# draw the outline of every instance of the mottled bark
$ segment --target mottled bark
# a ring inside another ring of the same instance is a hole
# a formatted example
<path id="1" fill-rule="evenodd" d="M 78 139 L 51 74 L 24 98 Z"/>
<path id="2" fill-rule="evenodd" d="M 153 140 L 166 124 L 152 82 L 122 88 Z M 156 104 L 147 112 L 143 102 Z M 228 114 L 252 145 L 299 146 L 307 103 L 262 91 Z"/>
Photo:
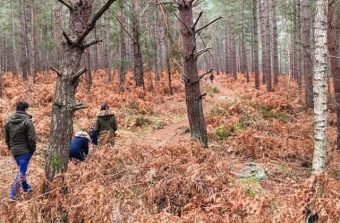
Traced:
<path id="1" fill-rule="evenodd" d="M 11 40 L 12 58 L 12 65 L 13 63 L 12 70 L 15 75 L 17 75 L 19 71 L 18 57 L 17 52 L 16 34 L 15 29 L 15 19 L 10 19 L 11 31 L 12 36 Z M 13 1 L 10 1 L 11 15 L 12 18 L 15 18 L 14 12 Z"/>
<path id="2" fill-rule="evenodd" d="M 269 0 L 265 0 L 264 10 L 265 16 L 264 21 L 265 19 L 265 38 L 265 59 L 264 64 L 265 71 L 264 75 L 266 76 L 266 81 L 267 91 L 272 91 L 271 63 L 271 46 L 270 25 L 269 20 L 270 16 L 269 15 Z"/>
<path id="3" fill-rule="evenodd" d="M 253 38 L 254 42 L 253 47 L 253 61 L 254 65 L 255 81 L 255 87 L 256 89 L 260 89 L 260 80 L 259 75 L 260 77 L 259 70 L 259 63 L 258 52 L 259 48 L 258 43 L 258 35 L 257 16 L 257 0 L 253 0 Z"/>
<path id="4" fill-rule="evenodd" d="M 265 34 L 265 18 L 264 7 L 264 3 L 263 4 L 261 0 L 259 2 L 260 24 L 261 40 L 262 55 L 261 59 L 262 65 L 262 83 L 265 84 L 266 82 L 265 69 L 265 58 L 266 54 L 265 47 L 266 49 Z"/>
<path id="5" fill-rule="evenodd" d="M 119 89 L 121 92 L 124 91 L 125 79 L 127 71 L 127 58 L 125 32 L 123 28 L 124 27 L 120 27 L 120 34 L 119 32 L 120 40 L 120 63 L 119 82 Z M 120 20 L 123 24 L 126 23 L 125 11 L 124 2 L 123 0 L 120 0 L 119 5 L 120 3 Z"/>
<path id="6" fill-rule="evenodd" d="M 324 171 L 326 166 L 327 158 L 327 73 L 328 59 L 327 36 L 327 13 L 328 9 L 327 5 L 327 1 L 321 0 L 317 0 L 316 3 L 315 30 L 315 51 L 314 74 L 314 143 L 313 171 L 316 173 Z"/>
<path id="7" fill-rule="evenodd" d="M 335 6 L 333 0 L 328 0 L 328 35 L 328 46 L 330 58 L 331 71 L 331 75 L 333 78 L 333 83 L 335 95 L 336 108 L 337 122 L 337 149 L 340 150 L 340 59 L 338 56 L 339 54 L 337 46 L 337 33 L 336 26 L 337 16 L 335 12 Z"/>
<path id="8" fill-rule="evenodd" d="M 184 71 L 183 77 L 185 81 L 185 89 L 187 110 L 191 135 L 192 138 L 200 140 L 204 147 L 208 147 L 208 140 L 206 127 L 204 117 L 202 102 L 202 98 L 200 88 L 200 84 L 197 67 L 197 53 L 195 33 L 195 28 L 193 22 L 192 1 L 188 0 L 184 0 L 178 4 L 179 13 L 179 17 L 181 21 L 181 31 L 183 43 L 183 47 Z"/>
<path id="9" fill-rule="evenodd" d="M 103 59 L 104 67 L 106 70 L 108 77 L 108 82 L 111 83 L 112 81 L 112 61 L 111 46 L 111 36 L 110 21 L 110 17 L 108 13 L 107 12 L 104 16 L 104 27 L 103 32 L 104 37 L 103 46 Z"/>
<path id="10" fill-rule="evenodd" d="M 310 109 L 313 109 L 314 105 L 313 98 L 313 71 L 312 66 L 313 66 L 312 62 L 311 47 L 310 39 L 311 31 L 311 17 L 310 0 L 303 0 L 303 15 L 304 19 L 303 26 L 303 40 L 304 48 L 303 46 L 304 60 L 304 80 L 305 84 L 304 87 L 305 91 L 305 95 L 306 107 Z"/>

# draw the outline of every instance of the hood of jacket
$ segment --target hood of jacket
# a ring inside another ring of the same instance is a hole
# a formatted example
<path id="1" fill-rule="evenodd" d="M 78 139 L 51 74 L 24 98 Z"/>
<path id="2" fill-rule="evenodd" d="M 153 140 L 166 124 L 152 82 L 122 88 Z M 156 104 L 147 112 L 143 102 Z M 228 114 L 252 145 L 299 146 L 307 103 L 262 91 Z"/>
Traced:
<path id="1" fill-rule="evenodd" d="M 97 114 L 98 117 L 110 116 L 114 116 L 114 113 L 110 110 L 103 110 L 98 113 Z"/>
<path id="2" fill-rule="evenodd" d="M 26 120 L 26 119 L 30 119 L 33 117 L 25 112 L 19 111 L 18 111 L 12 115 L 8 120 L 8 122 L 11 122 L 9 123 L 16 125 L 14 124 L 18 124 Z"/>

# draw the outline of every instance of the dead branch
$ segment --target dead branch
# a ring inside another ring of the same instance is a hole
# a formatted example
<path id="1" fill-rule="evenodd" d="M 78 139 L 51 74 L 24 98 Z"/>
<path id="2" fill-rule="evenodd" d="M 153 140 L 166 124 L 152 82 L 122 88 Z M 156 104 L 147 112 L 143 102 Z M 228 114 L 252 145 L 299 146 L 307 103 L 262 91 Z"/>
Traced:
<path id="1" fill-rule="evenodd" d="M 62 73 L 57 69 L 55 67 L 51 66 L 51 69 L 56 72 L 59 77 L 62 77 Z"/>
<path id="2" fill-rule="evenodd" d="M 71 108 L 73 108 L 71 109 L 75 111 L 87 108 L 89 107 L 83 103 L 78 103 L 74 104 Z"/>
<path id="3" fill-rule="evenodd" d="M 196 82 L 196 83 L 200 81 L 203 77 L 209 74 L 214 71 L 214 69 L 210 69 L 209 71 L 199 76 L 199 77 Z"/>
<path id="4" fill-rule="evenodd" d="M 203 14 L 203 11 L 201 11 L 198 16 L 192 28 L 192 30 L 195 30 L 196 25 L 198 24 L 199 20 Z"/>
<path id="5" fill-rule="evenodd" d="M 73 11 L 74 10 L 70 3 L 68 2 L 63 1 L 65 0 L 56 0 L 58 1 L 68 8 L 69 8 L 70 11 Z"/>
<path id="6" fill-rule="evenodd" d="M 195 33 L 198 33 L 212 24 L 222 18 L 224 17 L 221 16 L 217 18 L 207 24 L 195 31 Z"/>
<path id="7" fill-rule="evenodd" d="M 87 48 L 98 43 L 104 41 L 100 39 L 96 39 L 98 40 L 92 40 L 88 42 L 83 45 L 84 48 Z"/>
<path id="8" fill-rule="evenodd" d="M 73 75 L 72 76 L 71 78 L 73 82 L 74 81 L 87 71 L 88 70 L 84 67 L 81 69 Z"/>
<path id="9" fill-rule="evenodd" d="M 204 2 L 205 2 L 205 0 L 201 0 L 201 1 L 196 0 L 194 1 L 193 2 L 193 7 L 197 7 L 198 5 Z"/>
<path id="10" fill-rule="evenodd" d="M 178 20 L 182 23 L 187 30 L 189 34 L 193 34 L 193 31 L 179 18 L 175 12 L 174 14 Z"/>
<path id="11" fill-rule="evenodd" d="M 63 29 L 63 33 L 62 33 L 66 40 L 69 45 L 74 45 L 74 44 L 65 31 Z"/>
<path id="12" fill-rule="evenodd" d="M 120 23 L 120 27 L 125 31 L 131 40 L 135 43 L 135 41 L 131 34 L 129 32 L 124 26 L 124 25 L 117 15 L 112 11 L 111 12 L 119 23 Z"/>
<path id="13" fill-rule="evenodd" d="M 194 59 L 198 59 L 199 56 L 208 51 L 212 49 L 211 47 L 207 47 L 207 48 L 201 50 L 196 53 L 195 53 L 194 57 L 196 58 Z"/>
<path id="14" fill-rule="evenodd" d="M 88 25 L 84 32 L 83 33 L 79 38 L 77 41 L 77 43 L 81 43 L 85 38 L 92 30 L 94 28 L 97 21 L 103 14 L 106 10 L 108 10 L 111 5 L 115 0 L 108 0 L 97 13 L 95 13 L 91 21 Z"/>
<path id="15" fill-rule="evenodd" d="M 206 96 L 208 92 L 205 93 L 199 96 L 199 100 L 200 100 Z"/>

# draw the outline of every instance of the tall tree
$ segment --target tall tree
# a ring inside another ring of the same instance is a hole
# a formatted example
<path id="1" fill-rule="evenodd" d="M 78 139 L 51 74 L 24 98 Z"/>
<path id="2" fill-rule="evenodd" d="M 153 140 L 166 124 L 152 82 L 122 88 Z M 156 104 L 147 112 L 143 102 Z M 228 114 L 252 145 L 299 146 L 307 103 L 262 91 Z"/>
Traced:
<path id="1" fill-rule="evenodd" d="M 253 0 L 253 56 L 254 70 L 253 68 L 255 75 L 255 87 L 256 89 L 260 89 L 260 81 L 259 76 L 260 76 L 259 72 L 259 68 L 258 51 L 259 48 L 258 43 L 258 35 L 257 16 L 257 0 Z"/>
<path id="2" fill-rule="evenodd" d="M 336 27 L 337 15 L 335 12 L 335 4 L 334 0 L 328 0 L 328 46 L 330 58 L 331 72 L 331 74 L 333 78 L 333 82 L 335 94 L 336 109 L 337 121 L 337 149 L 340 150 L 340 58 L 338 57 L 340 52 L 337 46 L 337 33 Z M 338 33 L 339 36 L 340 34 L 340 33 Z"/>
<path id="3" fill-rule="evenodd" d="M 28 7 L 26 7 L 27 2 L 24 0 L 20 0 L 20 13 L 21 41 L 21 68 L 24 80 L 28 80 L 30 66 L 29 53 L 29 49 L 28 44 L 29 46 L 28 37 L 28 33 L 27 22 L 26 20 L 27 16 L 26 12 Z"/>
<path id="4" fill-rule="evenodd" d="M 323 172 L 326 166 L 327 150 L 327 73 L 328 59 L 327 36 L 327 22 L 328 2 L 324 0 L 317 0 L 316 3 L 315 30 L 314 37 L 315 35 L 315 51 L 314 74 L 314 89 L 313 87 L 314 95 L 314 146 L 313 169 L 314 173 Z"/>
<path id="5" fill-rule="evenodd" d="M 265 47 L 265 59 L 264 64 L 266 80 L 267 91 L 272 91 L 271 63 L 271 43 L 270 26 L 269 17 L 270 19 L 269 12 L 269 0 L 265 0 L 264 5 L 264 14 L 265 27 L 264 31 Z"/>
<path id="6" fill-rule="evenodd" d="M 122 25 L 120 28 L 119 34 L 120 40 L 120 63 L 119 82 L 119 88 L 121 92 L 124 91 L 125 77 L 126 77 L 127 69 L 127 58 L 125 32 L 125 31 Z M 124 2 L 125 1 L 121 0 L 119 1 L 120 11 L 120 20 L 124 25 L 126 22 L 125 11 Z"/>
<path id="7" fill-rule="evenodd" d="M 202 103 L 203 95 L 201 95 L 200 86 L 200 79 L 204 76 L 198 77 L 197 60 L 198 56 L 206 50 L 198 51 L 197 52 L 195 35 L 213 22 L 209 23 L 201 28 L 195 29 L 198 22 L 201 17 L 202 13 L 198 16 L 194 24 L 193 17 L 193 6 L 197 0 L 183 0 L 178 2 L 179 17 L 182 37 L 183 43 L 183 48 L 184 70 L 183 77 L 185 84 L 186 103 L 191 135 L 192 138 L 200 140 L 204 147 L 208 147 L 208 140 L 206 126 L 204 118 L 203 108 Z"/>
<path id="8" fill-rule="evenodd" d="M 303 49 L 304 57 L 304 77 L 305 83 L 304 87 L 305 89 L 305 93 L 306 107 L 310 109 L 313 109 L 314 105 L 313 98 L 313 74 L 312 65 L 311 46 L 310 42 L 311 26 L 311 15 L 310 4 L 310 0 L 303 0 L 303 15 L 304 19 L 303 26 L 303 45 L 304 51 Z"/>
<path id="9" fill-rule="evenodd" d="M 272 10 L 273 36 L 273 68 L 274 82 L 274 86 L 277 86 L 278 84 L 279 76 L 279 72 L 278 47 L 278 33 L 277 26 L 276 5 L 276 0 L 272 0 Z"/>
<path id="10" fill-rule="evenodd" d="M 46 177 L 48 181 L 53 181 L 55 174 L 66 172 L 68 165 L 69 148 L 71 139 L 73 132 L 73 116 L 74 112 L 85 107 L 82 103 L 76 103 L 75 98 L 76 89 L 79 83 L 79 77 L 86 72 L 86 68 L 81 68 L 81 58 L 86 48 L 98 42 L 98 40 L 94 40 L 89 42 L 85 42 L 86 36 L 92 31 L 95 26 L 97 21 L 115 0 L 108 0 L 100 10 L 94 14 L 90 21 L 94 0 L 79 0 L 75 1 L 57 0 L 62 3 L 70 10 L 68 31 L 62 33 L 66 40 L 62 45 L 62 54 L 64 55 L 58 69 L 53 68 L 58 75 L 55 92 L 53 100 L 52 109 L 51 131 L 47 150 L 48 154 L 45 167 Z"/>

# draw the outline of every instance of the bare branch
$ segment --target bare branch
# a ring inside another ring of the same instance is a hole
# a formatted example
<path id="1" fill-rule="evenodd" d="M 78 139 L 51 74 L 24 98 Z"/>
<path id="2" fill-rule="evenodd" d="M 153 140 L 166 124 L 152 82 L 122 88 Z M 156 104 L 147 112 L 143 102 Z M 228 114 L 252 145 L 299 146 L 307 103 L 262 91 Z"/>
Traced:
<path id="1" fill-rule="evenodd" d="M 58 1 L 68 8 L 69 8 L 70 11 L 73 11 L 74 10 L 70 3 L 68 2 L 63 1 L 65 0 L 56 0 Z"/>
<path id="2" fill-rule="evenodd" d="M 191 7 L 196 7 L 200 4 L 206 1 L 204 0 L 202 0 L 200 1 L 197 0 L 193 2 L 193 6 Z"/>
<path id="3" fill-rule="evenodd" d="M 196 59 L 201 55 L 206 52 L 212 49 L 211 47 L 208 47 L 199 51 L 195 54 L 195 59 Z"/>
<path id="4" fill-rule="evenodd" d="M 111 5 L 115 0 L 108 0 L 102 7 L 93 17 L 91 21 L 88 25 L 84 32 L 83 33 L 79 38 L 77 41 L 77 43 L 81 43 L 85 38 L 92 30 L 94 28 L 97 21 L 103 14 L 106 10 L 108 10 Z"/>
<path id="5" fill-rule="evenodd" d="M 89 107 L 83 103 L 78 103 L 74 104 L 71 108 L 73 108 L 71 109 L 75 111 L 87 108 Z"/>
<path id="6" fill-rule="evenodd" d="M 209 74 L 214 71 L 214 69 L 210 69 L 209 71 L 199 76 L 199 77 L 196 82 L 198 82 L 205 76 Z"/>
<path id="7" fill-rule="evenodd" d="M 51 66 L 51 69 L 55 72 L 56 72 L 59 77 L 62 77 L 63 76 L 61 72 L 57 69 L 55 67 Z"/>
<path id="8" fill-rule="evenodd" d="M 112 11 L 111 11 L 114 16 L 118 22 L 119 22 L 122 29 L 127 33 L 131 40 L 135 43 L 135 40 L 134 39 L 127 29 L 125 29 L 124 25 L 117 15 Z"/>
<path id="9" fill-rule="evenodd" d="M 189 29 L 189 27 L 178 17 L 176 13 L 174 13 L 174 14 L 179 21 L 183 24 L 186 29 L 187 29 L 188 33 L 193 34 L 193 31 Z"/>
<path id="10" fill-rule="evenodd" d="M 63 33 L 62 33 L 65 38 L 67 42 L 67 44 L 72 45 L 74 45 L 73 41 L 72 41 L 64 30 L 63 29 Z"/>
<path id="11" fill-rule="evenodd" d="M 203 11 L 201 11 L 198 16 L 192 28 L 192 30 L 195 30 L 196 25 L 198 24 L 199 20 L 203 14 Z"/>
<path id="12" fill-rule="evenodd" d="M 100 39 L 96 39 L 98 40 L 93 40 L 88 42 L 83 45 L 84 48 L 87 48 L 98 43 L 104 41 Z"/>
<path id="13" fill-rule="evenodd" d="M 195 33 L 198 33 L 212 24 L 222 18 L 221 16 L 217 18 L 207 24 L 195 31 Z"/>
<path id="14" fill-rule="evenodd" d="M 207 94 L 208 92 L 205 93 L 199 96 L 199 100 L 203 99 Z"/>
<path id="15" fill-rule="evenodd" d="M 83 68 L 78 71 L 78 72 L 71 76 L 73 77 L 71 77 L 72 81 L 73 81 L 77 80 L 80 76 L 86 72 L 87 70 L 84 66 Z"/>

